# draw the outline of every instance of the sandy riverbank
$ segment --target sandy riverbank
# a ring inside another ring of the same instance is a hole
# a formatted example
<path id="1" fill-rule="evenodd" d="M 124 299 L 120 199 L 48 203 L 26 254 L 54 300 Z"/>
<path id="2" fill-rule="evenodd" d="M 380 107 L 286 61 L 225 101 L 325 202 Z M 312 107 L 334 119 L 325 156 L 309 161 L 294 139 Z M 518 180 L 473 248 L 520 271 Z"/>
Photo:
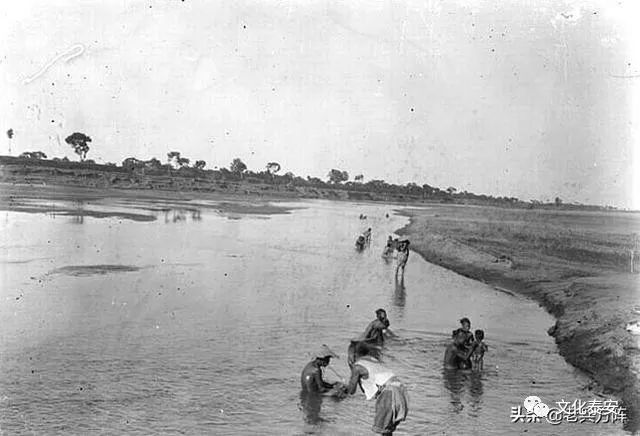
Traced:
<path id="1" fill-rule="evenodd" d="M 111 217 L 139 221 L 154 221 L 159 213 L 177 211 L 193 214 L 197 214 L 200 209 L 212 209 L 229 218 L 234 218 L 244 215 L 267 215 L 287 213 L 294 208 L 277 204 L 283 198 L 260 198 L 229 194 L 173 191 L 154 191 L 131 189 L 116 189 L 86 188 L 71 186 L 51 186 L 0 184 L 0 210 L 35 213 L 47 213 L 66 216 L 89 216 L 99 218 Z M 106 200 L 111 200 L 108 208 L 100 208 Z M 136 211 L 132 211 L 125 206 L 130 206 Z M 123 208 L 114 208 L 114 204 Z"/>
<path id="2" fill-rule="evenodd" d="M 640 354 L 639 337 L 626 330 L 629 323 L 640 321 L 640 275 L 630 273 L 629 250 L 633 245 L 632 234 L 640 229 L 640 217 L 634 214 L 551 211 L 512 210 L 484 207 L 435 206 L 430 208 L 406 210 L 399 212 L 410 217 L 410 224 L 398 232 L 411 240 L 411 247 L 428 261 L 489 284 L 523 294 L 539 302 L 558 322 L 548 331 L 555 339 L 561 354 L 568 362 L 589 374 L 596 383 L 587 387 L 586 401 L 596 395 L 620 397 L 628 409 L 629 420 L 625 428 L 632 432 L 640 431 Z"/>

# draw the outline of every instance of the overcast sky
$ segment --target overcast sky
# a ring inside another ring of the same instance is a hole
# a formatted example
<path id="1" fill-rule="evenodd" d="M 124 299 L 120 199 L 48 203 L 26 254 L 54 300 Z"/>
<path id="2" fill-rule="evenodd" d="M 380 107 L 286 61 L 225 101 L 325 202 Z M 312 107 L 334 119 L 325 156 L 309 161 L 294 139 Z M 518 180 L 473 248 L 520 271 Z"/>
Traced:
<path id="1" fill-rule="evenodd" d="M 0 130 L 14 129 L 12 142 L 5 136 L 0 153 L 42 150 L 50 156 L 75 156 L 63 138 L 78 130 L 93 138 L 88 159 L 118 162 L 129 156 L 166 159 L 166 152 L 176 149 L 189 158 L 206 160 L 209 167 L 228 166 L 233 157 L 241 157 L 251 169 L 261 170 L 268 161 L 278 161 L 285 172 L 324 177 L 331 167 L 394 183 L 414 182 L 523 199 L 553 199 L 640 208 L 640 181 L 632 169 L 640 167 L 639 132 L 632 119 L 640 119 L 640 57 L 637 19 L 640 9 L 631 1 L 434 1 L 252 1 L 208 2 L 192 0 L 132 1 L 24 1 L 8 3 L 0 20 Z"/>

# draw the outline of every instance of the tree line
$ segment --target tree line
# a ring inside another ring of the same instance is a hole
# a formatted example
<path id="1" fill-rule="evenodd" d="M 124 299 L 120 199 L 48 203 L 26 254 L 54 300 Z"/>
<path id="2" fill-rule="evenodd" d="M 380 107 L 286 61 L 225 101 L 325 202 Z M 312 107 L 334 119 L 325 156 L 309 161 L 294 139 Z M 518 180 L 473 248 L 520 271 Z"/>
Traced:
<path id="1" fill-rule="evenodd" d="M 209 176 L 228 180 L 245 181 L 249 183 L 265 183 L 285 186 L 289 188 L 302 187 L 341 189 L 353 191 L 384 193 L 399 195 L 406 195 L 416 198 L 444 201 L 466 200 L 474 202 L 539 207 L 545 204 L 536 200 L 525 203 L 515 197 L 497 197 L 464 191 L 460 192 L 454 186 L 444 189 L 426 184 L 420 185 L 411 181 L 404 185 L 393 184 L 380 179 L 375 179 L 365 182 L 363 174 L 355 175 L 351 181 L 347 171 L 332 168 L 327 174 L 326 181 L 316 177 L 308 176 L 304 178 L 289 171 L 281 175 L 277 174 L 283 169 L 279 162 L 268 162 L 262 171 L 251 171 L 240 158 L 234 158 L 227 169 L 223 167 L 216 170 L 206 169 L 207 163 L 203 160 L 193 160 L 184 156 L 178 151 L 167 152 L 165 163 L 154 157 L 145 161 L 134 157 L 128 157 L 121 162 L 120 168 L 129 172 L 165 173 L 170 176 L 175 175 L 190 177 L 205 177 Z M 76 131 L 64 139 L 79 157 L 80 162 L 95 164 L 93 160 L 86 159 L 92 140 L 88 135 Z M 29 159 L 47 159 L 47 155 L 40 151 L 22 153 L 19 157 Z M 557 196 L 554 202 L 555 206 L 563 205 L 562 200 Z M 68 157 L 51 159 L 55 161 L 69 162 Z M 119 167 L 114 163 L 105 163 L 105 167 Z M 14 131 L 10 129 L 6 134 L 11 138 Z"/>

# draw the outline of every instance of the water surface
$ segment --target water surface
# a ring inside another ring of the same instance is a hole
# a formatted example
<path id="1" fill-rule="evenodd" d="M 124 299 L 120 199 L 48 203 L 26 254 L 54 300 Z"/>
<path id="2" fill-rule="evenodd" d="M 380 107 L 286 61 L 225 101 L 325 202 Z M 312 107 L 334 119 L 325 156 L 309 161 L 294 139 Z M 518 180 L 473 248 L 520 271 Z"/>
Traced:
<path id="1" fill-rule="evenodd" d="M 511 296 L 423 261 L 415 252 L 410 257 L 403 287 L 393 281 L 394 264 L 383 261 L 380 255 L 387 236 L 407 221 L 391 214 L 391 207 L 321 201 L 295 203 L 291 214 L 265 215 L 235 213 L 231 216 L 206 208 L 171 209 L 101 202 L 104 213 L 96 217 L 13 212 L 1 212 L 0 266 L 3 287 L 0 296 L 0 429 L 7 434 L 296 434 L 340 435 L 369 434 L 375 405 L 359 393 L 342 401 L 311 402 L 300 397 L 299 374 L 315 348 L 324 342 L 343 355 L 333 365 L 338 375 L 348 375 L 345 355 L 349 339 L 361 333 L 378 307 L 386 308 L 398 340 L 387 343 L 385 360 L 406 384 L 410 395 L 409 419 L 399 427 L 397 434 L 610 434 L 620 429 L 609 425 L 510 424 L 510 409 L 529 395 L 537 395 L 547 402 L 593 398 L 584 388 L 590 381 L 564 362 L 546 331 L 555 321 L 530 300 Z M 484 328 L 489 349 L 483 374 L 442 374 L 442 354 L 451 333 L 463 315 L 472 319 L 472 328 Z M 373 227 L 373 247 L 361 253 L 354 251 L 354 238 L 368 226 Z M 110 210 L 153 213 L 157 220 L 128 220 L 125 213 L 111 214 Z M 331 371 L 326 378 L 339 379 Z"/>

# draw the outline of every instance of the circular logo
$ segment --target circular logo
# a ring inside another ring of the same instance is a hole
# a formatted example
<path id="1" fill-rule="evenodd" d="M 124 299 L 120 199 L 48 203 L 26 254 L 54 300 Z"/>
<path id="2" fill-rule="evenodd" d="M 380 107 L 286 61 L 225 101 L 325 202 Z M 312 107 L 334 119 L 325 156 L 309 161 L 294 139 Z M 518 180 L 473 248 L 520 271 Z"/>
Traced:
<path id="1" fill-rule="evenodd" d="M 541 417 L 545 417 L 547 416 L 549 412 L 549 408 L 546 404 L 542 403 L 538 403 L 533 407 L 533 411 L 536 416 Z"/>
<path id="2" fill-rule="evenodd" d="M 535 396 L 527 396 L 529 397 L 525 398 L 524 403 L 523 403 L 526 410 L 531 413 L 536 405 L 537 404 L 541 403 L 541 399 L 539 397 Z"/>

